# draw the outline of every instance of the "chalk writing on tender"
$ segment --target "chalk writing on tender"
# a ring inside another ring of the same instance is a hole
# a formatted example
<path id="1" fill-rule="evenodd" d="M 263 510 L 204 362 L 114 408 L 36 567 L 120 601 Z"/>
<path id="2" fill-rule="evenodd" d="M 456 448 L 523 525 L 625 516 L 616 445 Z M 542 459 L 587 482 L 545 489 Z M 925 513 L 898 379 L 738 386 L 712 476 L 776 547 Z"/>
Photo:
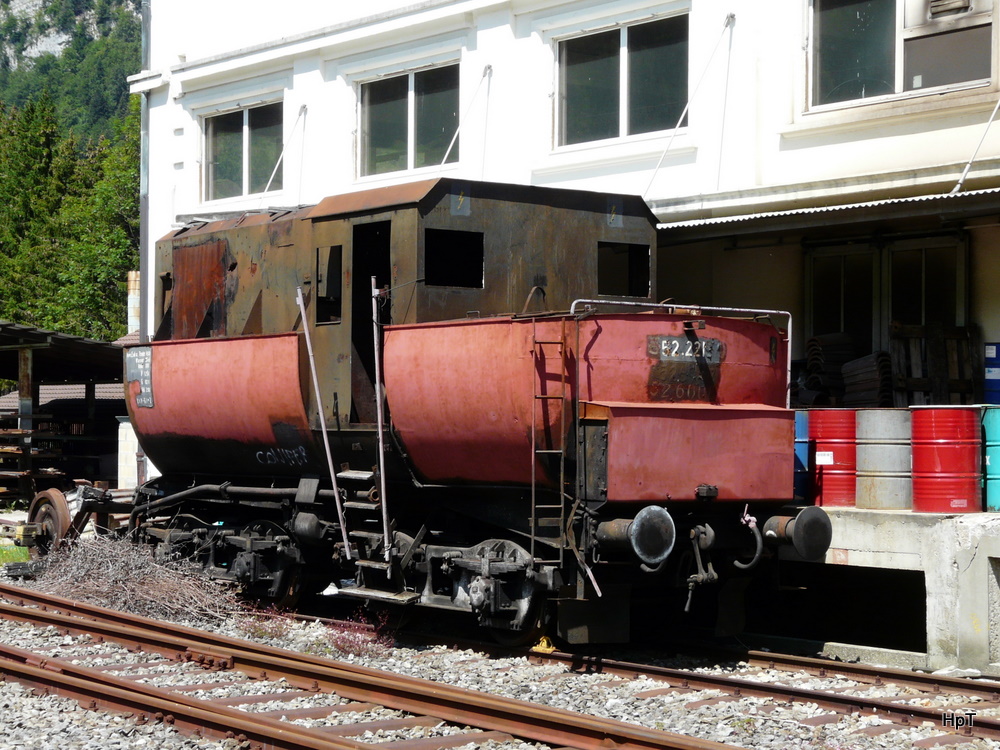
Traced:
<path id="1" fill-rule="evenodd" d="M 263 465 L 280 465 L 297 467 L 306 465 L 310 462 L 305 446 L 299 446 L 291 449 L 281 448 L 271 448 L 264 450 L 257 451 L 256 456 L 257 461 Z"/>

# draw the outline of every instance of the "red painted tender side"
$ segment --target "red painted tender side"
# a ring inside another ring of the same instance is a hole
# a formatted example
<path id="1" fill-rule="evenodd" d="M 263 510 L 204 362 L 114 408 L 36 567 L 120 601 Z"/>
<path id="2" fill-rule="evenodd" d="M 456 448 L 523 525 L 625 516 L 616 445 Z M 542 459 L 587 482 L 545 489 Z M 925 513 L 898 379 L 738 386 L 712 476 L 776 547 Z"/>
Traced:
<path id="1" fill-rule="evenodd" d="M 146 346 L 129 348 L 126 355 L 127 402 L 131 420 L 142 446 L 158 469 L 164 472 L 300 475 L 319 467 L 313 434 L 308 424 L 300 381 L 300 358 L 298 333 L 270 336 L 157 342 Z"/>
<path id="2" fill-rule="evenodd" d="M 794 414 L 786 408 L 787 355 L 785 335 L 770 324 L 744 319 L 645 314 L 592 315 L 578 322 L 571 318 L 501 318 L 387 327 L 384 354 L 386 390 L 393 422 L 418 473 L 428 482 L 527 484 L 532 481 L 532 450 L 559 448 L 572 425 L 571 416 L 561 420 L 561 395 L 570 409 L 578 397 L 582 419 L 607 427 L 606 498 L 611 501 L 693 500 L 700 485 L 717 489 L 719 500 L 786 500 L 792 498 Z M 545 476 L 543 456 L 535 464 L 538 480 L 551 485 L 556 478 Z"/>

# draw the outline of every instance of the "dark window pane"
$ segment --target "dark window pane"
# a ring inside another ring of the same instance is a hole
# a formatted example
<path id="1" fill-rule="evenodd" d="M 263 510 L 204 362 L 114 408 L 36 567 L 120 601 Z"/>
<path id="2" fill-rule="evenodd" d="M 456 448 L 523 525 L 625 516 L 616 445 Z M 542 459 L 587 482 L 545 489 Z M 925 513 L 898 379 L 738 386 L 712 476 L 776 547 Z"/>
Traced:
<path id="1" fill-rule="evenodd" d="M 316 291 L 316 323 L 340 322 L 342 314 L 342 263 L 343 255 L 342 246 L 317 248 Z"/>
<path id="2" fill-rule="evenodd" d="M 895 91 L 894 65 L 895 47 L 895 0 L 816 0 L 814 15 L 815 26 L 814 73 L 814 104 L 825 104 L 888 94 Z"/>
<path id="3" fill-rule="evenodd" d="M 459 65 L 453 65 L 419 72 L 414 75 L 416 118 L 415 167 L 437 165 L 441 164 L 458 127 L 459 87 Z M 458 140 L 448 154 L 448 163 L 458 161 Z"/>
<path id="4" fill-rule="evenodd" d="M 404 75 L 362 85 L 362 102 L 363 122 L 362 145 L 363 158 L 362 172 L 368 175 L 407 169 L 407 120 L 408 76 Z"/>
<path id="5" fill-rule="evenodd" d="M 958 305 L 958 268 L 957 259 L 958 249 L 954 247 L 930 248 L 925 251 L 926 294 L 925 309 L 926 323 L 940 323 L 946 326 L 954 326 L 958 324 L 956 313 Z"/>
<path id="6" fill-rule="evenodd" d="M 812 290 L 813 306 L 813 334 L 818 335 L 842 331 L 842 311 L 841 298 L 843 282 L 842 275 L 843 256 L 815 256 L 813 260 Z"/>
<path id="7" fill-rule="evenodd" d="M 919 250 L 902 250 L 891 253 L 891 314 L 892 320 L 903 324 L 920 325 L 924 323 L 922 306 L 923 290 L 923 252 Z"/>
<path id="8" fill-rule="evenodd" d="M 673 128 L 684 109 L 687 99 L 688 59 L 688 16 L 683 15 L 631 27 L 627 29 L 629 64 L 628 78 L 629 134 L 635 134 Z"/>
<path id="9" fill-rule="evenodd" d="M 850 335 L 854 343 L 856 353 L 867 353 L 872 351 L 873 343 L 872 335 L 874 308 L 874 258 L 871 253 L 844 255 L 844 280 L 843 309 L 844 331 Z"/>
<path id="10" fill-rule="evenodd" d="M 565 145 L 619 136 L 620 64 L 620 32 L 612 31 L 565 41 L 560 46 L 560 68 L 562 80 L 562 133 L 561 144 Z"/>
<path id="11" fill-rule="evenodd" d="M 243 152 L 242 147 L 244 114 L 243 110 L 213 117 L 207 120 L 207 131 L 209 156 L 208 199 L 213 200 L 237 196 L 243 194 Z"/>
<path id="12" fill-rule="evenodd" d="M 836 333 L 847 333 L 851 338 L 856 352 L 870 352 L 873 343 L 872 334 L 874 310 L 874 255 L 869 253 L 852 253 L 840 255 L 818 255 L 813 258 L 812 292 L 813 304 L 812 323 L 813 335 Z"/>
<path id="13" fill-rule="evenodd" d="M 990 78 L 992 31 L 991 25 L 984 25 L 945 33 L 908 39 L 904 44 L 904 90 L 910 90 Z"/>
<path id="14" fill-rule="evenodd" d="M 282 165 L 275 169 L 282 151 L 282 103 L 252 109 L 248 110 L 249 137 L 250 193 L 258 193 L 266 190 L 277 190 L 282 188 Z"/>

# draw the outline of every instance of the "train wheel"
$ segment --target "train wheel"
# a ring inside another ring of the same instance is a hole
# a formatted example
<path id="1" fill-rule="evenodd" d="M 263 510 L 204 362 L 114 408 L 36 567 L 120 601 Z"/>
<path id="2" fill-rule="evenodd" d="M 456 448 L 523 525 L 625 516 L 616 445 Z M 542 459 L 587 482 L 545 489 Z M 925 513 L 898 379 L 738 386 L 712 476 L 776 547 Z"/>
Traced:
<path id="1" fill-rule="evenodd" d="M 63 493 L 56 489 L 50 489 L 37 494 L 32 501 L 28 513 L 28 523 L 38 524 L 41 528 L 40 532 L 36 538 L 35 555 L 46 555 L 56 547 L 65 537 L 70 527 L 71 519 L 69 508 Z"/>

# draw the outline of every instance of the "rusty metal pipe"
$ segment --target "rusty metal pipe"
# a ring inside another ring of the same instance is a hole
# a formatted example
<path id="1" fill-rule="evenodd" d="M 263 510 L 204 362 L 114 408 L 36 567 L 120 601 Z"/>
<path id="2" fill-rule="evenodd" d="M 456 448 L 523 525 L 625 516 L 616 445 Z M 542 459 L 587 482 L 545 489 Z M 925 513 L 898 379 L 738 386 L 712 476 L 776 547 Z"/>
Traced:
<path id="1" fill-rule="evenodd" d="M 320 383 L 318 376 L 308 322 L 301 285 L 296 290 L 296 300 L 300 311 L 304 336 L 308 352 L 311 375 L 317 404 L 317 408 L 329 474 L 333 488 L 336 493 L 336 507 L 342 535 L 345 555 L 349 561 L 352 557 L 344 513 L 330 447 Z"/>
<path id="2" fill-rule="evenodd" d="M 384 412 L 385 390 L 381 370 L 382 347 L 381 332 L 378 313 L 378 302 L 381 294 L 377 286 L 376 276 L 371 276 L 373 338 L 374 346 L 375 380 L 377 427 L 379 490 L 378 496 L 381 507 L 384 554 L 387 563 L 391 558 L 391 535 L 387 504 L 385 458 L 385 417 Z M 345 546 L 349 546 L 345 535 Z M 388 573 L 391 577 L 391 568 Z"/>
<path id="3" fill-rule="evenodd" d="M 277 498 L 295 497 L 297 488 L 233 486 L 225 484 L 206 484 L 193 486 L 170 495 L 135 506 L 130 514 L 128 527 L 130 531 L 135 530 L 137 516 L 163 509 L 200 495 L 219 496 L 235 496 Z M 318 493 L 320 497 L 336 497 L 337 493 L 333 491 L 323 490 Z"/>

